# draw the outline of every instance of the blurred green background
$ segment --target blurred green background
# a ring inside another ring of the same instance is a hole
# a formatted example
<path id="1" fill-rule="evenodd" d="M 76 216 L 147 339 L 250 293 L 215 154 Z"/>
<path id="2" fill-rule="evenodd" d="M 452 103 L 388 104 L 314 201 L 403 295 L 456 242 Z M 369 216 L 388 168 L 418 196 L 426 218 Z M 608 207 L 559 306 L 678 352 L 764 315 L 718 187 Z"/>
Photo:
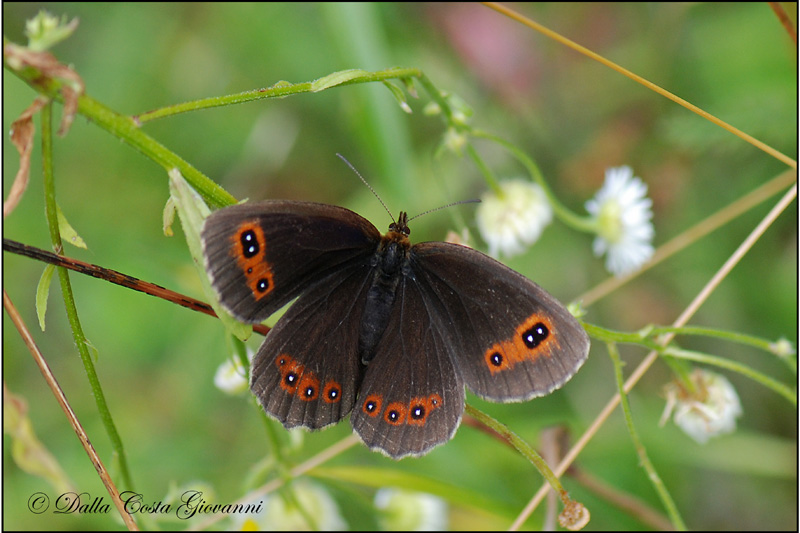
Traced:
<path id="1" fill-rule="evenodd" d="M 76 33 L 52 52 L 85 80 L 87 93 L 122 114 L 136 114 L 165 105 L 270 86 L 280 80 L 306 82 L 343 69 L 421 68 L 439 89 L 460 95 L 474 110 L 474 124 L 514 142 L 534 158 L 562 202 L 578 212 L 602 183 L 605 168 L 627 164 L 650 186 L 657 247 L 785 170 L 784 164 L 626 78 L 482 6 L 475 4 L 3 3 L 3 34 L 22 44 L 24 21 L 41 9 L 81 19 Z M 429 98 L 421 88 L 408 116 L 384 87 L 375 83 L 190 113 L 146 124 L 144 130 L 240 199 L 283 198 L 326 202 L 352 208 L 385 230 L 390 220 L 377 201 L 335 154 L 342 153 L 357 167 L 395 214 L 402 209 L 414 214 L 455 201 L 479 197 L 487 188 L 478 170 L 466 159 L 433 156 L 444 135 L 441 120 L 421 113 Z M 244 494 L 246 478 L 268 452 L 263 422 L 248 396 L 230 397 L 213 386 L 213 374 L 228 355 L 223 328 L 211 319 L 145 295 L 80 275 L 70 275 L 85 334 L 98 352 L 97 369 L 139 492 L 152 502 L 164 498 L 172 485 L 211 484 L 219 502 L 233 502 Z M 705 109 L 795 159 L 797 153 L 797 80 L 795 47 L 766 3 L 690 4 L 543 4 L 517 6 L 523 13 Z M 723 371 L 739 392 L 744 412 L 737 432 L 699 446 L 671 423 L 658 427 L 669 371 L 657 363 L 630 395 L 634 418 L 651 458 L 690 529 L 795 529 L 797 525 L 797 409 L 780 396 L 740 375 Z M 169 193 L 164 170 L 80 116 L 66 137 L 55 139 L 55 176 L 58 204 L 90 249 L 66 248 L 65 253 L 202 299 L 197 277 L 178 224 L 173 238 L 163 236 L 161 215 Z M 394 462 L 357 445 L 330 462 L 335 466 L 365 465 L 430 476 L 485 496 L 489 513 L 452 503 L 450 528 L 506 528 L 514 515 L 489 505 L 497 499 L 517 513 L 542 483 L 539 474 L 518 455 L 470 427 L 461 427 L 453 441 L 422 458 Z M 700 309 L 692 324 L 797 342 L 797 210 L 794 202 Z M 586 321 L 625 331 L 672 322 L 777 200 L 776 196 L 590 307 Z M 4 288 L 21 312 L 106 466 L 112 465 L 111 449 L 68 326 L 58 283 L 53 283 L 46 332 L 38 330 L 33 296 L 44 265 L 4 252 Z M 10 321 L 3 320 L 3 373 L 9 390 L 24 397 L 36 433 L 80 491 L 104 496 L 101 483 Z M 537 446 L 542 427 L 565 423 L 577 439 L 616 390 L 605 348 L 596 342 L 586 366 L 559 393 L 524 404 L 497 405 L 469 399 Z M 566 303 L 608 277 L 600 260 L 591 255 L 591 238 L 556 221 L 526 254 L 507 262 Z M 576 466 L 660 510 L 660 502 L 639 463 L 620 414 L 616 412 L 581 454 Z M 26 507 L 31 493 L 53 489 L 15 466 L 6 434 L 3 459 L 4 529 L 102 529 L 123 527 L 112 515 L 33 515 Z M 4 221 L 3 236 L 49 250 L 38 144 L 33 153 L 31 182 L 19 207 Z M 775 357 L 730 343 L 684 337 L 682 346 L 740 361 L 789 384 L 797 380 Z M 587 529 L 636 529 L 648 527 L 567 476 L 565 487 L 593 513 Z M 351 528 L 375 528 L 371 489 L 344 482 L 325 482 Z M 463 219 L 477 240 L 472 204 L 430 214 L 413 222 L 414 240 L 440 240 Z M 3 78 L 3 132 L 35 97 L 35 92 L 6 69 Z M 308 434 L 290 461 L 300 462 L 352 432 L 348 421 L 323 432 Z M 477 142 L 478 149 L 498 176 L 521 176 L 523 170 L 500 149 Z M 5 135 L 3 146 L 4 198 L 8 192 L 20 158 Z M 645 355 L 639 347 L 622 347 L 628 373 Z M 545 513 L 543 505 L 525 527 L 538 528 Z M 797 4 L 784 4 L 794 17 Z M 160 523 L 165 528 L 192 525 Z"/>

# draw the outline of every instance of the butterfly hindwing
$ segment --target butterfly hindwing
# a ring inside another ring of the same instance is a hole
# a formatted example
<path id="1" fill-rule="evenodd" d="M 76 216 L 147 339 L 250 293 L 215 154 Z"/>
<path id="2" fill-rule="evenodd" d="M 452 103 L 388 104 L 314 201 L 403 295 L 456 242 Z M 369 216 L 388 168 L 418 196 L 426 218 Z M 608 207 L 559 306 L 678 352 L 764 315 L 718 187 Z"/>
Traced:
<path id="1" fill-rule="evenodd" d="M 358 355 L 358 339 L 369 276 L 369 266 L 356 266 L 340 272 L 304 292 L 272 329 L 254 358 L 251 369 L 251 389 L 267 413 L 283 423 L 287 427 L 303 426 L 312 429 L 318 429 L 339 421 L 352 410 L 361 380 L 362 370 Z"/>
<path id="2" fill-rule="evenodd" d="M 423 293 L 413 278 L 403 277 L 398 287 L 387 328 L 375 350 L 375 356 L 368 364 L 351 420 L 355 431 L 366 445 L 396 459 L 409 455 L 418 456 L 426 453 L 435 446 L 446 442 L 453 436 L 460 422 L 465 402 L 464 384 L 450 354 L 451 348 L 433 318 L 432 311 Z"/>
<path id="3" fill-rule="evenodd" d="M 427 296 L 439 310 L 445 323 L 451 324 L 446 340 L 454 346 L 455 362 L 467 386 L 481 397 L 495 401 L 521 401 L 546 394 L 561 386 L 576 372 L 588 355 L 589 341 L 586 332 L 565 307 L 532 281 L 482 253 L 461 245 L 439 242 L 427 242 L 412 246 L 410 264 L 422 287 L 428 287 Z"/>
<path id="4" fill-rule="evenodd" d="M 201 233 L 207 272 L 222 304 L 238 319 L 250 323 L 261 322 L 303 291 L 306 287 L 351 264 L 367 262 L 380 239 L 380 233 L 369 221 L 349 210 L 339 207 L 308 202 L 276 201 L 266 201 L 236 205 L 214 212 L 206 219 Z"/>

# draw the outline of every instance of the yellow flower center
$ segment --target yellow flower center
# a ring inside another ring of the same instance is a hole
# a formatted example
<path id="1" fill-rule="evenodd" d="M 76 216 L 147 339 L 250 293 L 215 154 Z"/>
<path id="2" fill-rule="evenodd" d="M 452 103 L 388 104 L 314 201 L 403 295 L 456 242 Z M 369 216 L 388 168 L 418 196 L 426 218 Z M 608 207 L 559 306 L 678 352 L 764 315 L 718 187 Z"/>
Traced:
<path id="1" fill-rule="evenodd" d="M 614 200 L 609 200 L 604 203 L 601 208 L 597 218 L 598 226 L 598 235 L 610 243 L 616 243 L 623 237 L 622 216 L 622 210 L 618 202 Z"/>

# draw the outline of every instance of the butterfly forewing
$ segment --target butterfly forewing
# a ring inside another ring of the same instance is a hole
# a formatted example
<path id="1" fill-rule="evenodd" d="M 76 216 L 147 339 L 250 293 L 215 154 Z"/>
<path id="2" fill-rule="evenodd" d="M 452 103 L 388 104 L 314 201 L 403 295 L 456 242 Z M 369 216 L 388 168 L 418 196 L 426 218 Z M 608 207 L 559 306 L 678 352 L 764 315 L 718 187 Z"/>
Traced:
<path id="1" fill-rule="evenodd" d="M 369 221 L 349 210 L 335 206 L 306 202 L 266 201 L 241 204 L 214 212 L 206 219 L 202 232 L 206 268 L 221 302 L 236 318 L 246 322 L 261 322 L 311 285 L 330 274 L 347 268 L 347 265 L 368 261 L 380 239 L 380 233 Z"/>
<path id="2" fill-rule="evenodd" d="M 409 455 L 418 456 L 426 453 L 435 446 L 446 442 L 453 436 L 460 422 L 465 400 L 464 384 L 450 354 L 452 348 L 432 320 L 429 304 L 413 278 L 404 277 L 399 285 L 387 328 L 376 348 L 374 357 L 368 365 L 351 419 L 355 431 L 366 445 L 396 459 Z"/>
<path id="3" fill-rule="evenodd" d="M 412 246 L 411 267 L 434 306 L 441 322 L 451 326 L 446 329 L 448 343 L 452 343 L 457 366 L 467 386 L 479 396 L 496 401 L 521 401 L 546 394 L 561 386 L 576 372 L 588 355 L 589 341 L 584 329 L 566 308 L 535 283 L 493 259 L 470 248 L 450 243 L 428 242 Z"/>

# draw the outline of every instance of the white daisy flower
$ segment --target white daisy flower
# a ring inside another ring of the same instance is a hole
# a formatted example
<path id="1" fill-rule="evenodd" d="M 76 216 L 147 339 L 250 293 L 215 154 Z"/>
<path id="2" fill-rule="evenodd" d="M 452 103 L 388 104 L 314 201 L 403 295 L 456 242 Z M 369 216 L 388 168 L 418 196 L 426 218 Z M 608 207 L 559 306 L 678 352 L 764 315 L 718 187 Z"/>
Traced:
<path id="1" fill-rule="evenodd" d="M 674 411 L 673 421 L 688 435 L 703 445 L 712 437 L 732 432 L 736 429 L 736 419 L 743 413 L 738 395 L 729 381 L 721 375 L 702 369 L 696 369 L 690 377 L 695 386 L 696 392 L 690 393 L 677 383 L 671 383 L 666 386 L 667 405 L 661 420 L 662 426 Z"/>
<path id="2" fill-rule="evenodd" d="M 593 244 L 593 250 L 596 256 L 606 255 L 606 268 L 615 275 L 620 277 L 637 269 L 653 255 L 654 251 L 651 241 L 654 235 L 651 206 L 652 202 L 647 196 L 647 187 L 638 177 L 634 177 L 632 169 L 626 165 L 620 167 L 607 169 L 604 184 L 592 200 L 586 202 L 586 208 L 596 221 L 598 235 Z"/>
<path id="3" fill-rule="evenodd" d="M 501 253 L 507 257 L 519 254 L 538 239 L 544 228 L 552 221 L 552 210 L 544 191 L 539 185 L 523 179 L 512 179 L 500 183 L 501 195 L 490 191 L 482 197 L 476 212 L 476 220 L 480 233 L 489 246 L 489 255 L 496 257 Z"/>
<path id="4" fill-rule="evenodd" d="M 393 488 L 382 488 L 375 495 L 375 506 L 380 510 L 379 523 L 383 531 L 437 531 L 447 529 L 448 521 L 448 512 L 446 503 L 441 499 L 428 493 L 416 492 Z"/>

